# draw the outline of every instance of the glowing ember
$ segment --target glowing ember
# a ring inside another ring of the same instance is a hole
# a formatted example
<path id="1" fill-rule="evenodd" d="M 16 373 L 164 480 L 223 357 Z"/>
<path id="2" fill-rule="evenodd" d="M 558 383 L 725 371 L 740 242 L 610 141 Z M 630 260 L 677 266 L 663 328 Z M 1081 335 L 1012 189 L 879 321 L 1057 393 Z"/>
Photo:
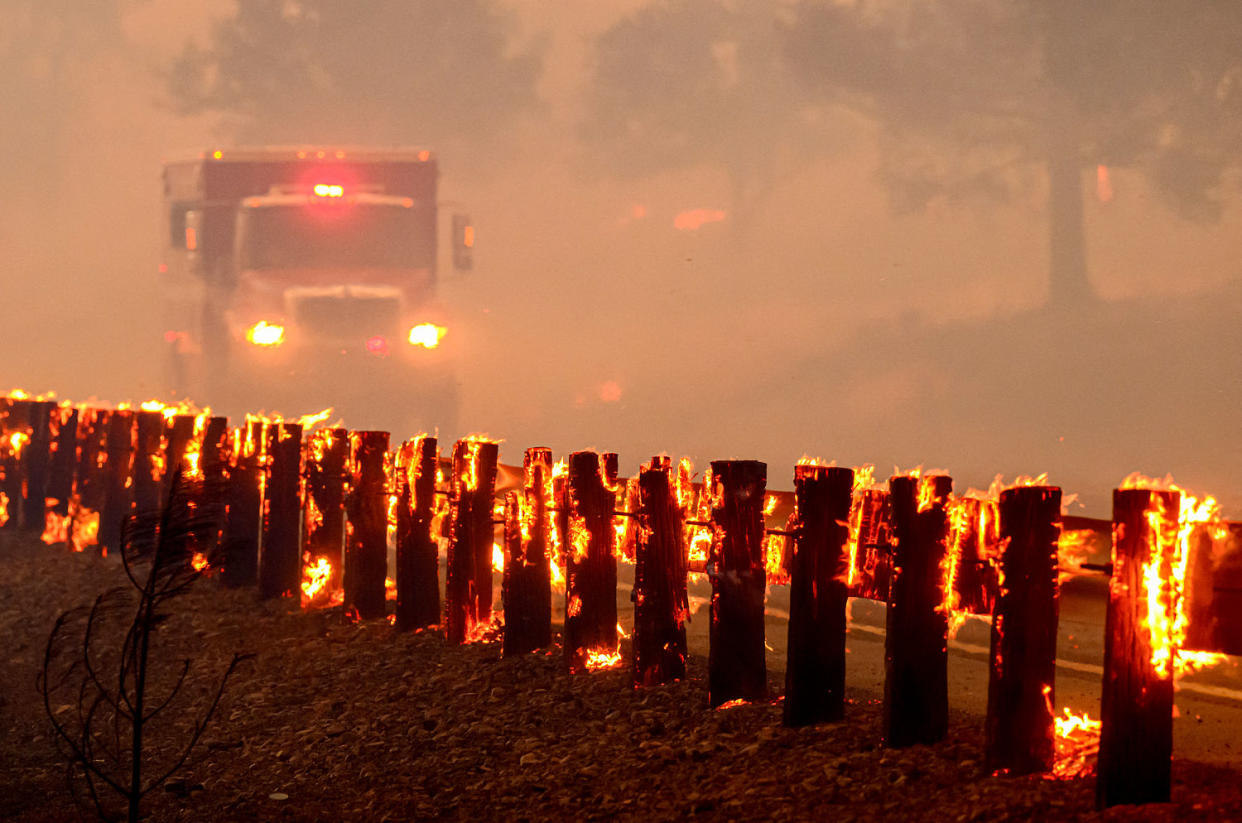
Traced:
<path id="1" fill-rule="evenodd" d="M 81 552 L 89 547 L 97 545 L 100 516 L 99 512 L 83 507 L 77 510 L 72 516 L 72 524 L 70 542 L 75 552 Z"/>
<path id="2" fill-rule="evenodd" d="M 1063 716 L 1057 717 L 1053 712 L 1050 699 L 1051 687 L 1047 685 L 1042 689 L 1049 713 L 1054 714 L 1055 740 L 1055 756 L 1053 770 L 1046 777 L 1056 780 L 1068 780 L 1089 776 L 1094 772 L 1094 765 L 1091 761 L 1098 753 L 1101 721 L 1090 719 L 1087 713 L 1075 716 L 1067 706 L 1063 710 Z"/>
<path id="3" fill-rule="evenodd" d="M 608 650 L 604 649 L 593 649 L 588 651 L 583 665 L 589 671 L 593 671 L 616 668 L 622 664 L 622 657 L 619 649 Z"/>
<path id="4" fill-rule="evenodd" d="M 61 515 L 53 511 L 56 500 L 50 499 L 45 515 L 45 528 L 41 536 L 41 540 L 48 545 L 67 542 L 71 523 L 71 519 L 68 514 Z M 0 526 L 7 518 L 7 511 L 0 519 Z M 7 500 L 0 501 L 0 506 L 7 506 Z M 0 493 L 0 499 L 4 495 Z"/>
<path id="5" fill-rule="evenodd" d="M 333 570 L 330 561 L 325 557 L 321 556 L 306 564 L 303 569 L 303 578 L 301 584 L 301 589 L 303 596 L 303 606 L 308 605 L 326 592 L 331 579 Z"/>
<path id="6" fill-rule="evenodd" d="M 715 708 L 720 711 L 726 710 L 748 705 L 750 701 L 742 698 L 737 698 L 723 703 Z"/>
<path id="7" fill-rule="evenodd" d="M 200 552 L 195 552 L 192 557 L 190 564 L 193 570 L 197 572 L 201 572 L 207 568 L 208 562 L 206 555 Z"/>
<path id="8" fill-rule="evenodd" d="M 0 527 L 4 526 L 8 521 L 10 516 L 8 511 L 9 501 L 7 494 L 0 492 Z"/>
<path id="9" fill-rule="evenodd" d="M 395 600 L 397 596 L 396 591 L 396 585 L 394 580 L 390 577 L 386 577 L 384 581 L 386 600 Z"/>

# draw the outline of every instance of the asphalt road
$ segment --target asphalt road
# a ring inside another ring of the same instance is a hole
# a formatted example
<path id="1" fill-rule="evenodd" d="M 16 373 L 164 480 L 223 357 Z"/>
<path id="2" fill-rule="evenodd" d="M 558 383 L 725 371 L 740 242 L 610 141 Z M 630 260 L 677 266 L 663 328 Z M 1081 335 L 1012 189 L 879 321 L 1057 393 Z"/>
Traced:
<path id="1" fill-rule="evenodd" d="M 1233 656 L 1218 668 L 1180 678 L 1175 698 L 1174 757 L 1242 766 L 1242 668 Z M 1068 580 L 1061 593 L 1055 702 L 1058 713 L 1064 706 L 1099 719 L 1107 580 L 1085 576 Z M 883 694 L 885 605 L 871 600 L 850 599 L 847 645 L 847 698 L 862 701 L 879 699 Z M 981 724 L 986 713 L 990 619 L 969 618 L 949 644 L 949 694 L 952 708 L 978 717 Z M 788 586 L 769 586 L 767 602 L 768 670 L 781 673 L 785 669 L 788 623 Z M 696 579 L 690 586 L 692 609 L 698 608 L 690 623 L 688 635 L 691 655 L 708 655 L 708 600 L 711 586 L 703 579 Z M 629 633 L 634 622 L 630 598 L 633 566 L 621 564 L 618 600 L 622 628 Z M 556 609 L 564 608 L 560 598 L 554 598 Z"/>

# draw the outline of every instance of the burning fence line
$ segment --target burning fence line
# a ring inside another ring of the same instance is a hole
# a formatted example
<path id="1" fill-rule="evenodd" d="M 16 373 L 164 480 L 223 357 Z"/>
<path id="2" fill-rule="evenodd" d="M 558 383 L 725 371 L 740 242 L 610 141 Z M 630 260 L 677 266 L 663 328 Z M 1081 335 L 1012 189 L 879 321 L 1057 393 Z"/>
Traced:
<path id="1" fill-rule="evenodd" d="M 1062 492 L 1040 475 L 956 496 L 947 474 L 917 470 L 875 483 L 873 467 L 842 468 L 808 458 L 794 466 L 794 496 L 767 491 L 767 465 L 757 461 L 714 461 L 696 484 L 691 463 L 657 455 L 629 480 L 620 477 L 615 453 L 577 452 L 558 464 L 546 447 L 527 450 L 515 490 L 498 496 L 499 443 L 481 435 L 462 439 L 444 461 L 435 437 L 421 436 L 389 450 L 388 434 L 322 426 L 326 412 L 300 421 L 253 416 L 234 429 L 207 412 L 73 407 L 10 397 L 0 407 L 0 488 L 14 503 L 9 523 L 87 548 L 91 524 L 101 552 L 121 534 L 115 523 L 150 515 L 150 487 L 165 488 L 178 473 L 208 522 L 191 562 L 217 570 L 224 585 L 257 585 L 263 597 L 297 596 L 307 608 L 341 606 L 363 620 L 387 616 L 395 592 L 395 625 L 404 632 L 443 623 L 452 643 L 503 637 L 505 657 L 550 646 L 554 593 L 563 587 L 565 661 L 576 672 L 623 664 L 616 611 L 617 562 L 632 559 L 635 565 L 632 683 L 644 687 L 685 677 L 689 575 L 706 575 L 712 584 L 708 693 L 714 707 L 766 699 L 765 586 L 788 582 L 791 595 L 784 723 L 799 725 L 843 717 L 847 597 L 869 598 L 887 603 L 884 735 L 887 746 L 937 742 L 947 734 L 947 640 L 969 613 L 992 618 L 985 761 L 993 772 L 1082 775 L 1098 739 L 1100 805 L 1166 797 L 1174 677 L 1215 659 L 1213 634 L 1196 615 L 1213 596 L 1212 568 L 1232 535 L 1213 499 L 1195 499 L 1170 483 L 1128 477 L 1114 498 L 1111 565 L 1085 563 L 1088 533 L 1098 539 L 1108 526 L 1062 515 Z M 1067 566 L 1112 574 L 1102 719 L 1055 717 L 1053 688 L 1059 581 Z M 492 611 L 492 572 L 502 573 L 503 620 Z M 448 560 L 444 603 L 439 601 L 438 556 Z M 395 581 L 386 574 L 389 539 L 397 552 Z M 41 503 L 42 519 L 28 523 L 31 495 Z"/>

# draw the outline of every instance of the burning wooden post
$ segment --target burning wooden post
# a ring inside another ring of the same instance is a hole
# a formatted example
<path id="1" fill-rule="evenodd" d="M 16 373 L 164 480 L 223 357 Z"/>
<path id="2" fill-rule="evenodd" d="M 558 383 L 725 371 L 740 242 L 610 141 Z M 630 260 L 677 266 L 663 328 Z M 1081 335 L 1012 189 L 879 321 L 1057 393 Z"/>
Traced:
<path id="1" fill-rule="evenodd" d="M 195 436 L 196 414 L 176 414 L 166 417 L 163 437 L 164 461 L 165 470 L 161 481 L 161 507 L 169 500 L 171 482 L 183 465 L 185 454 Z"/>
<path id="2" fill-rule="evenodd" d="M 615 490 L 606 484 L 608 468 L 604 459 L 594 451 L 581 451 L 569 455 L 565 498 L 561 503 L 566 562 L 566 605 L 564 628 L 564 655 L 571 671 L 610 667 L 620 662 L 618 646 L 616 594 L 617 586 L 617 559 L 615 553 L 614 509 L 616 501 Z"/>
<path id="3" fill-rule="evenodd" d="M 347 430 L 342 428 L 318 429 L 307 436 L 305 449 L 306 497 L 301 555 L 303 566 L 302 594 L 305 604 L 330 603 L 339 595 L 341 586 L 345 537 L 345 500 L 348 477 L 347 467 L 349 456 L 350 442 Z"/>
<path id="4" fill-rule="evenodd" d="M 33 401 L 29 403 L 28 434 L 29 439 L 23 451 L 24 470 L 23 497 L 22 527 L 25 531 L 42 533 L 45 527 L 46 493 L 51 454 L 52 432 L 52 417 L 57 407 L 55 401 Z"/>
<path id="5" fill-rule="evenodd" d="M 491 621 L 491 554 L 493 542 L 493 501 L 498 459 L 498 443 L 468 437 L 455 444 L 452 460 L 452 489 L 446 577 L 446 634 L 450 643 L 463 643 L 473 639 L 479 627 Z"/>
<path id="6" fill-rule="evenodd" d="M 860 488 L 856 489 L 850 519 L 853 580 L 850 592 L 851 596 L 887 602 L 891 584 L 893 547 L 890 502 L 890 495 L 887 489 L 869 488 L 865 482 Z M 862 467 L 858 471 L 870 473 L 870 467 Z"/>
<path id="7" fill-rule="evenodd" d="M 942 565 L 946 557 L 948 528 L 946 505 L 953 481 L 947 476 L 935 475 L 926 477 L 896 476 L 890 479 L 891 511 L 896 543 L 886 622 L 886 675 L 883 709 L 883 737 L 887 746 L 896 747 L 939 742 L 946 736 L 948 727 L 947 646 L 948 625 L 944 602 Z"/>
<path id="8" fill-rule="evenodd" d="M 638 478 L 638 515 L 640 524 L 635 549 L 635 578 L 633 595 L 635 617 L 633 641 L 635 686 L 654 686 L 686 678 L 687 641 L 685 625 L 689 612 L 687 585 L 688 562 L 683 511 L 676 498 L 671 459 L 667 457 L 656 457 L 641 469 Z"/>
<path id="9" fill-rule="evenodd" d="M 796 508 L 790 576 L 790 613 L 783 722 L 788 727 L 838 721 L 844 718 L 845 655 L 849 565 L 848 545 L 854 474 L 851 469 L 801 463 L 795 467 Z"/>
<path id="10" fill-rule="evenodd" d="M 218 566 L 221 559 L 221 545 L 227 514 L 225 491 L 228 470 L 229 438 L 228 418 L 223 416 L 211 416 L 206 418 L 199 440 L 203 495 L 201 510 L 205 516 L 204 532 L 198 541 L 201 549 L 211 561 L 212 566 Z"/>
<path id="11" fill-rule="evenodd" d="M 3 506 L 3 515 L 0 519 L 0 527 L 10 530 L 17 530 L 21 524 L 24 480 L 24 451 L 29 439 L 29 418 L 32 402 L 22 398 L 6 398 L 3 421 L 3 441 L 0 445 L 3 473 L 3 484 L 0 488 L 0 502 Z"/>
<path id="12" fill-rule="evenodd" d="M 302 427 L 299 423 L 282 421 L 268 424 L 264 431 L 269 459 L 265 488 L 264 513 L 258 574 L 259 593 L 262 598 L 292 596 L 300 592 L 301 572 L 299 534 L 301 509 L 300 490 L 301 479 Z"/>
<path id="13" fill-rule="evenodd" d="M 133 410 L 119 409 L 111 412 L 108 421 L 105 450 L 106 455 L 103 505 L 99 515 L 98 542 L 103 555 L 119 551 L 126 521 L 130 515 L 131 499 L 132 446 L 134 415 Z"/>
<path id="14" fill-rule="evenodd" d="M 46 495 L 45 525 L 43 539 L 46 544 L 68 542 L 68 530 L 70 522 L 70 505 L 73 492 L 74 473 L 77 461 L 76 449 L 77 441 L 78 409 L 69 405 L 61 405 L 53 415 L 53 437 Z"/>
<path id="15" fill-rule="evenodd" d="M 957 599 L 957 608 L 962 612 L 974 614 L 993 614 L 999 585 L 998 558 L 1001 544 L 998 529 L 997 501 L 966 497 L 954 501 L 953 523 L 959 553 L 953 582 Z"/>
<path id="16" fill-rule="evenodd" d="M 767 694 L 765 650 L 764 600 L 766 588 L 763 511 L 766 488 L 766 463 L 750 460 L 712 461 L 711 518 L 715 535 L 710 546 L 707 569 L 712 585 L 711 618 L 709 636 L 709 703 L 713 708 L 735 700 L 762 700 Z"/>
<path id="17" fill-rule="evenodd" d="M 70 541 L 74 550 L 79 552 L 98 544 L 101 511 L 106 497 L 107 480 L 105 470 L 107 437 L 111 412 L 103 409 L 87 408 L 81 412 L 79 417 L 76 478 L 71 505 Z"/>
<path id="18" fill-rule="evenodd" d="M 423 435 L 403 444 L 398 454 L 396 467 L 398 492 L 396 548 L 396 585 L 397 595 L 395 625 L 398 631 L 421 629 L 438 623 L 440 618 L 440 603 L 438 569 L 438 539 L 432 532 L 436 508 L 436 483 L 439 458 L 437 437 Z"/>
<path id="19" fill-rule="evenodd" d="M 1052 771 L 1055 762 L 1054 687 L 1057 626 L 1058 622 L 1057 543 L 1060 531 L 1061 489 L 1048 486 L 1021 486 L 1004 490 L 999 499 L 1001 553 L 1000 576 L 1004 582 L 996 602 L 991 633 L 990 667 L 986 730 L 985 767 L 991 772 L 1019 775 Z"/>
<path id="20" fill-rule="evenodd" d="M 551 644 L 551 592 L 550 549 L 553 462 L 551 449 L 543 447 L 527 448 L 524 457 L 523 487 L 506 498 L 502 592 L 505 622 L 503 640 L 503 656 L 510 657 L 528 653 Z"/>
<path id="21" fill-rule="evenodd" d="M 1105 648 L 1096 803 L 1100 809 L 1120 804 L 1166 802 L 1170 799 L 1173 703 L 1173 649 L 1166 633 L 1173 622 L 1175 605 L 1168 583 L 1178 534 L 1179 492 L 1134 488 L 1114 490 L 1112 568 L 1105 628 Z"/>
<path id="22" fill-rule="evenodd" d="M 343 583 L 345 608 L 361 619 L 376 619 L 386 616 L 386 600 L 385 583 L 387 568 L 387 509 L 388 485 L 385 470 L 385 459 L 389 442 L 389 433 L 382 431 L 357 431 L 350 433 L 351 452 L 350 457 L 351 490 L 347 502 L 347 520 Z"/>
<path id="23" fill-rule="evenodd" d="M 264 448 L 263 421 L 247 417 L 246 422 L 232 430 L 226 490 L 227 513 L 222 544 L 221 582 L 228 587 L 248 586 L 257 583 L 260 534 L 262 529 L 262 513 Z"/>
<path id="24" fill-rule="evenodd" d="M 132 474 L 133 514 L 136 526 L 134 536 L 140 539 L 145 535 L 150 535 L 158 522 L 164 502 L 162 498 L 163 481 L 166 468 L 162 444 L 165 421 L 161 411 L 140 410 L 135 412 L 135 449 Z M 148 540 L 145 544 L 135 547 L 141 554 L 154 545 Z"/>

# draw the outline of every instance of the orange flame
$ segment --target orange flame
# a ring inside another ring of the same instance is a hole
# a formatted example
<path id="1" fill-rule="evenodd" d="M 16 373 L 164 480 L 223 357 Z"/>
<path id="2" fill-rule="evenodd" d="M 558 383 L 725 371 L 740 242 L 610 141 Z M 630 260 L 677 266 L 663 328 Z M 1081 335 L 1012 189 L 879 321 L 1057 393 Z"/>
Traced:
<path id="1" fill-rule="evenodd" d="M 617 668 L 622 664 L 622 656 L 619 649 L 589 649 L 583 665 L 589 671 L 593 671 Z"/>
<path id="2" fill-rule="evenodd" d="M 1051 703 L 1051 686 L 1045 685 L 1042 690 L 1049 714 L 1053 715 L 1055 734 L 1055 753 L 1053 769 L 1046 777 L 1056 780 L 1068 780 L 1089 776 L 1094 772 L 1094 766 L 1089 760 L 1098 754 L 1101 720 L 1091 720 L 1088 714 L 1074 715 L 1068 707 L 1063 708 L 1063 716 L 1055 716 Z"/>
<path id="3" fill-rule="evenodd" d="M 190 564 L 193 570 L 197 572 L 203 572 L 208 566 L 208 561 L 206 555 L 201 552 L 195 552 L 192 557 Z"/>

